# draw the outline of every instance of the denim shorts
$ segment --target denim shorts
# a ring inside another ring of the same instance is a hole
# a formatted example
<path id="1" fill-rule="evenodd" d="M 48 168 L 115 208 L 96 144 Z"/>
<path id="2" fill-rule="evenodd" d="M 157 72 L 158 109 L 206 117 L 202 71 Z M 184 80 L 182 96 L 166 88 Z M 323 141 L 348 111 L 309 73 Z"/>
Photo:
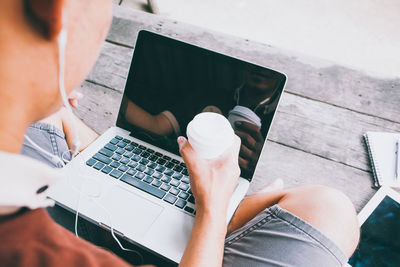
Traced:
<path id="1" fill-rule="evenodd" d="M 305 266 L 309 267 L 314 266 L 344 266 L 348 260 L 342 251 L 330 240 L 315 228 L 298 217 L 276 205 L 263 211 L 245 225 L 226 237 L 223 262 L 223 266 Z M 53 125 L 38 122 L 30 126 L 26 134 L 39 146 L 53 154 L 65 158 L 69 155 L 64 133 Z M 59 207 L 48 208 L 49 213 L 55 221 L 73 232 L 74 218 Z M 47 156 L 33 148 L 26 140 L 21 153 L 46 163 L 54 167 L 61 167 L 59 163 L 55 163 Z M 80 228 L 82 237 L 93 242 L 96 237 L 96 230 L 82 224 Z"/>

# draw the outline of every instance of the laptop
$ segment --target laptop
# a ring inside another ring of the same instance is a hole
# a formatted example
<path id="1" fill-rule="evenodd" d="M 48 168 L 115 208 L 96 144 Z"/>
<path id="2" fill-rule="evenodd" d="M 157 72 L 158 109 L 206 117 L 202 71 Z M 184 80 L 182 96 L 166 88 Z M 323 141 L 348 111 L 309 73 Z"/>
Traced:
<path id="1" fill-rule="evenodd" d="M 253 176 L 282 93 L 287 77 L 280 72 L 242 60 L 218 53 L 155 33 L 143 30 L 139 32 L 116 124 L 104 133 L 65 167 L 67 178 L 51 190 L 50 196 L 57 204 L 66 208 L 92 222 L 108 230 L 112 229 L 119 237 L 139 245 L 172 261 L 179 263 L 189 239 L 196 214 L 195 199 L 190 188 L 190 178 L 185 164 L 180 156 L 176 140 L 179 135 L 186 136 L 186 127 L 196 114 L 203 112 L 217 112 L 227 117 L 238 135 L 253 143 L 243 143 L 239 158 L 241 175 L 231 198 L 227 218 L 228 223 L 247 191 Z M 236 121 L 245 121 L 240 128 Z"/>

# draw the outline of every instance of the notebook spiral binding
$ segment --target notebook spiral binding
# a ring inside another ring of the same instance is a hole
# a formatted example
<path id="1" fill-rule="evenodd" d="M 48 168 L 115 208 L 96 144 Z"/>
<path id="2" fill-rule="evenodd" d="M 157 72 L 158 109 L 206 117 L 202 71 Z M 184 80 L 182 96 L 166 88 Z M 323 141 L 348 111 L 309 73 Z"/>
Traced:
<path id="1" fill-rule="evenodd" d="M 364 134 L 363 136 L 366 144 L 370 161 L 370 162 L 372 169 L 374 186 L 375 188 L 379 188 L 381 184 L 381 182 L 379 178 L 380 176 L 379 167 L 378 165 L 374 163 L 373 156 L 374 158 L 374 153 L 373 149 L 370 145 L 367 134 Z"/>

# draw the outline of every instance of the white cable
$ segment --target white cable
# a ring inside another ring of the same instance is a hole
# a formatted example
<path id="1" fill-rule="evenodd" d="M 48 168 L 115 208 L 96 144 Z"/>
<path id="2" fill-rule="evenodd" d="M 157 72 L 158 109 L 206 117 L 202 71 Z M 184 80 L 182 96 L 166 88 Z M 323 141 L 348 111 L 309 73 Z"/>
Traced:
<path id="1" fill-rule="evenodd" d="M 63 103 L 66 109 L 71 123 L 72 123 L 73 139 L 72 145 L 71 149 L 73 158 L 78 153 L 80 145 L 79 135 L 78 135 L 76 123 L 73 114 L 72 109 L 67 97 L 65 89 L 65 55 L 67 40 L 67 30 L 63 27 L 57 39 L 58 46 L 59 62 L 59 89 Z M 65 15 L 63 11 L 63 20 L 65 20 Z"/>
<path id="2" fill-rule="evenodd" d="M 61 163 L 63 167 L 65 164 L 62 159 L 61 159 L 56 155 L 52 154 L 49 152 L 45 150 L 38 145 L 26 135 L 24 135 L 25 139 L 35 148 L 47 156 L 55 163 Z"/>

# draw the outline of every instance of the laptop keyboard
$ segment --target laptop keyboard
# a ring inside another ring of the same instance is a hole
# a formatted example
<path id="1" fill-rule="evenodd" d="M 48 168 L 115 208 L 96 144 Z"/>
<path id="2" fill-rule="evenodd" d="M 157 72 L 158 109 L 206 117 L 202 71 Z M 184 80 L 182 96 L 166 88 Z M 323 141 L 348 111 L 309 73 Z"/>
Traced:
<path id="1" fill-rule="evenodd" d="M 191 214 L 195 214 L 194 206 L 195 200 L 190 188 L 188 172 L 184 163 L 132 141 L 119 136 L 115 136 L 102 148 L 85 163 L 87 165 L 103 173 L 120 180 L 168 203 Z"/>

